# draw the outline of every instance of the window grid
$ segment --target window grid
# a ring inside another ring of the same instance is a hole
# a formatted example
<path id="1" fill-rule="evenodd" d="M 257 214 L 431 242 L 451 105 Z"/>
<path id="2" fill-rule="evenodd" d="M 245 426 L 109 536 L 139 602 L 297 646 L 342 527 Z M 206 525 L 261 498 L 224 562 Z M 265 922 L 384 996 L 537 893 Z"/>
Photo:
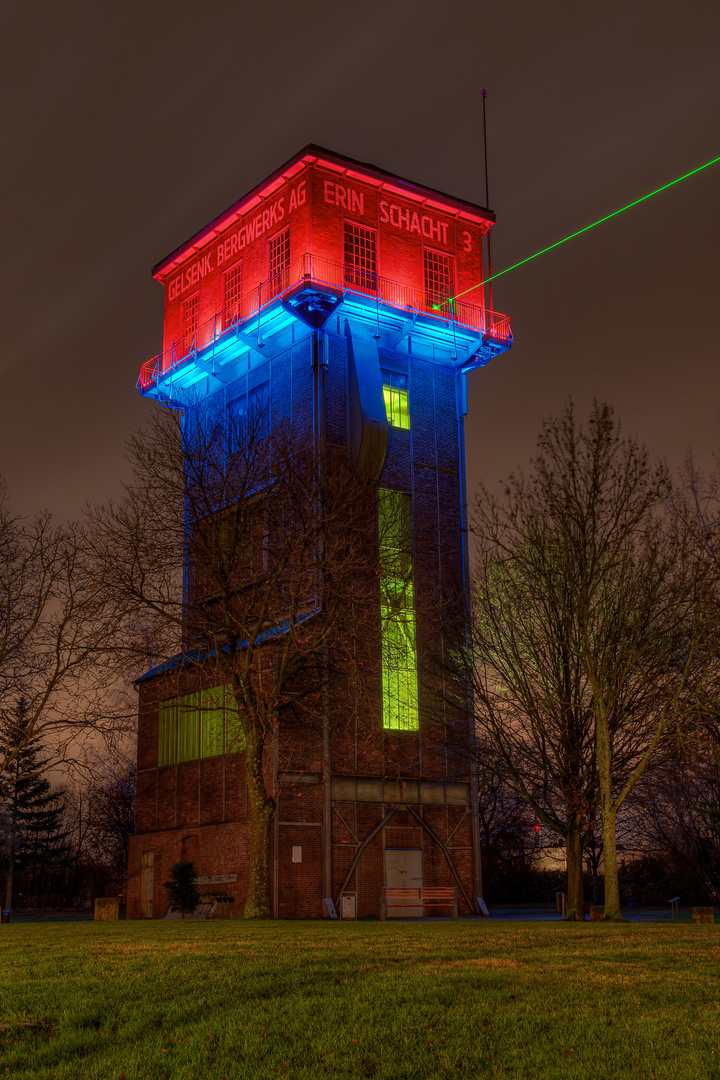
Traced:
<path id="1" fill-rule="evenodd" d="M 349 222 L 344 222 L 344 268 L 345 283 L 372 290 L 377 289 L 377 255 L 376 230 L 368 228 Z"/>
<path id="2" fill-rule="evenodd" d="M 195 527 L 192 564 L 194 573 L 193 582 L 193 594 L 195 603 L 205 603 L 221 594 L 230 584 L 239 578 L 246 579 L 251 572 L 252 562 L 252 509 L 245 499 L 236 504 L 205 518 Z"/>
<path id="3" fill-rule="evenodd" d="M 391 426 L 409 430 L 410 422 L 408 402 L 408 391 L 385 385 L 383 385 L 383 392 L 387 418 Z"/>
<path id="4" fill-rule="evenodd" d="M 226 404 L 227 447 L 230 455 L 237 453 L 255 436 L 259 434 L 265 435 L 269 429 L 270 397 L 269 381 L 265 380 Z"/>
<path id="5" fill-rule="evenodd" d="M 183 338 L 195 336 L 197 332 L 199 319 L 199 294 L 195 295 L 182 302 L 182 334 Z"/>
<path id="6" fill-rule="evenodd" d="M 426 307 L 432 310 L 449 311 L 452 307 L 451 302 L 454 295 L 454 260 L 451 256 L 428 249 L 424 249 L 424 266 L 425 300 Z"/>
<path id="7" fill-rule="evenodd" d="M 276 296 L 288 287 L 288 272 L 290 265 L 290 230 L 287 228 L 268 240 L 269 284 L 270 297 Z"/>
<path id="8" fill-rule="evenodd" d="M 227 443 L 229 456 L 236 453 L 242 448 L 247 402 L 247 398 L 245 393 L 227 403 L 226 409 Z"/>
<path id="9" fill-rule="evenodd" d="M 159 705 L 158 767 L 244 750 L 244 740 L 235 698 L 231 686 L 227 685 L 198 690 L 173 699 L 161 701 Z"/>
<path id="10" fill-rule="evenodd" d="M 242 297 L 243 275 L 243 269 L 242 260 L 224 274 L 223 279 L 224 301 L 224 321 L 228 323 L 237 320 L 240 315 L 240 305 Z"/>
<path id="11" fill-rule="evenodd" d="M 387 729 L 417 731 L 419 727 L 417 668 L 411 525 L 411 498 L 408 494 L 386 489 L 378 489 L 379 511 L 380 553 L 382 567 L 381 588 L 381 647 L 383 727 Z"/>

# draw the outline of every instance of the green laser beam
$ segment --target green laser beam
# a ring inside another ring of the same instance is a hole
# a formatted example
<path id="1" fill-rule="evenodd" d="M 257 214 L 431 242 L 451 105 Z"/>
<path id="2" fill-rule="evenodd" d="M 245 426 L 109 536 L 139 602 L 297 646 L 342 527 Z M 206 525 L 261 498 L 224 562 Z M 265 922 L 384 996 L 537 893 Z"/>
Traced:
<path id="1" fill-rule="evenodd" d="M 483 281 L 459 293 L 450 299 L 456 300 L 484 284 L 491 282 L 547 252 L 554 249 L 610 219 L 643 202 L 720 161 L 720 157 L 717 157 L 645 195 L 580 229 L 552 244 L 489 277 Z"/>

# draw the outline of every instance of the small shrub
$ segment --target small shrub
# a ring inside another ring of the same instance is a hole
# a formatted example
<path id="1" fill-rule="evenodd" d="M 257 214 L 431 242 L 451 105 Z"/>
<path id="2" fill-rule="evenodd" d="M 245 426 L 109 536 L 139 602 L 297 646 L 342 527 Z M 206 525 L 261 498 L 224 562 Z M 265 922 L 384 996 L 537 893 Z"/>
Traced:
<path id="1" fill-rule="evenodd" d="M 170 868 L 170 880 L 164 883 L 164 887 L 168 894 L 171 910 L 180 911 L 181 917 L 185 919 L 186 913 L 194 911 L 200 901 L 200 896 L 196 884 L 197 873 L 194 864 L 189 861 L 178 861 Z"/>

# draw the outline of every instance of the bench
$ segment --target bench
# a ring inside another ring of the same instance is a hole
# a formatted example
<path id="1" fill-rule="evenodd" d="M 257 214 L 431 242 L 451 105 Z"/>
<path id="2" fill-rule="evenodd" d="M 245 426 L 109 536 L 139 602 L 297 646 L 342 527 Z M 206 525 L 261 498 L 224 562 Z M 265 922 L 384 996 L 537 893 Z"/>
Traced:
<path id="1" fill-rule="evenodd" d="M 457 887 L 431 887 L 397 888 L 386 887 L 382 889 L 380 905 L 380 921 L 386 921 L 387 907 L 449 908 L 453 920 L 458 920 Z"/>

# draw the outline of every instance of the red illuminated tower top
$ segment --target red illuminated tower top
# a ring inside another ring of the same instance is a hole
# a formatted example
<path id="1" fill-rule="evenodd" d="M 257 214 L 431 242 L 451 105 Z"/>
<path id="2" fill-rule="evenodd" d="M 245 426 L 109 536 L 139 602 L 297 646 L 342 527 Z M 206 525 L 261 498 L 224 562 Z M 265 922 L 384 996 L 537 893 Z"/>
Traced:
<path id="1" fill-rule="evenodd" d="M 142 393 L 172 399 L 170 384 L 179 390 L 195 385 L 210 372 L 226 382 L 239 340 L 250 348 L 267 346 L 290 317 L 320 328 L 334 311 L 376 324 L 377 335 L 397 341 L 411 332 L 416 343 L 449 351 L 448 360 L 466 372 L 509 347 L 512 340 L 508 317 L 491 312 L 482 242 L 496 220 L 490 211 L 314 146 L 307 147 L 152 269 L 154 277 L 165 286 L 164 352 L 143 366 L 137 387 Z M 228 351 L 221 346 L 232 329 L 236 345 Z"/>

